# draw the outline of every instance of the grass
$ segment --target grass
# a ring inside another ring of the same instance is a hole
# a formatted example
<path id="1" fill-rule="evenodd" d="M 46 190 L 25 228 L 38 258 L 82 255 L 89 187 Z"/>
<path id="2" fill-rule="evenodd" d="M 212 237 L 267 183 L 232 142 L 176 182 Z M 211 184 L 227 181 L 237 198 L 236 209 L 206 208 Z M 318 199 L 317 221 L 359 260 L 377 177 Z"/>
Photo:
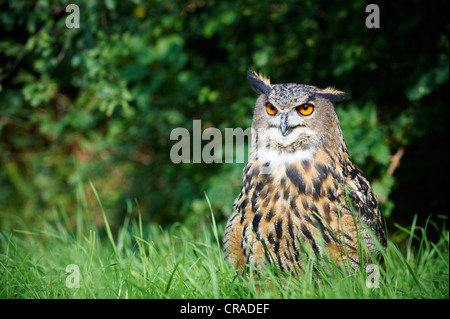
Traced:
<path id="1" fill-rule="evenodd" d="M 59 221 L 50 224 L 44 221 L 39 229 L 20 229 L 0 233 L 0 298 L 64 299 L 71 298 L 125 298 L 203 299 L 304 298 L 430 298 L 449 299 L 449 232 L 441 229 L 440 241 L 433 243 L 427 239 L 426 232 L 431 222 L 422 228 L 415 225 L 416 219 L 410 228 L 398 227 L 397 235 L 406 237 L 406 244 L 401 247 L 389 240 L 385 255 L 385 270 L 375 263 L 380 275 L 379 288 L 371 287 L 366 274 L 359 272 L 350 272 L 331 262 L 325 262 L 318 267 L 316 261 L 305 259 L 301 281 L 291 276 L 276 275 L 269 269 L 262 273 L 262 278 L 253 275 L 245 279 L 224 261 L 221 245 L 224 223 L 216 223 L 213 213 L 193 231 L 191 227 L 178 223 L 164 229 L 154 224 L 143 224 L 140 213 L 137 218 L 132 218 L 132 210 L 139 205 L 129 203 L 129 211 L 120 228 L 114 233 L 109 225 L 106 212 L 101 208 L 105 226 L 100 229 L 79 209 L 76 215 L 76 227 L 72 226 L 67 213 L 62 208 L 55 212 L 60 216 Z M 93 188 L 99 203 L 100 199 Z"/>

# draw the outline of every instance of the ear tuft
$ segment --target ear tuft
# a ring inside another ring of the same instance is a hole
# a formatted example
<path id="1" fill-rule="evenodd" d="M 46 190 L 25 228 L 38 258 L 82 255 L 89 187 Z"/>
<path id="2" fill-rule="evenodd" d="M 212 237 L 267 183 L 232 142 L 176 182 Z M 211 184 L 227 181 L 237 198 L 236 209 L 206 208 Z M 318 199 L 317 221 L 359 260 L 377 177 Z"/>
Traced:
<path id="1" fill-rule="evenodd" d="M 332 87 L 327 87 L 326 89 L 320 90 L 315 93 L 318 95 L 331 101 L 335 102 L 347 100 L 351 99 L 351 95 L 342 91 L 340 91 Z"/>
<path id="2" fill-rule="evenodd" d="M 248 70 L 247 74 L 247 78 L 251 85 L 253 90 L 258 93 L 260 94 L 264 94 L 268 95 L 272 87 L 271 83 L 269 78 L 259 73 L 253 72 L 255 71 Z"/>

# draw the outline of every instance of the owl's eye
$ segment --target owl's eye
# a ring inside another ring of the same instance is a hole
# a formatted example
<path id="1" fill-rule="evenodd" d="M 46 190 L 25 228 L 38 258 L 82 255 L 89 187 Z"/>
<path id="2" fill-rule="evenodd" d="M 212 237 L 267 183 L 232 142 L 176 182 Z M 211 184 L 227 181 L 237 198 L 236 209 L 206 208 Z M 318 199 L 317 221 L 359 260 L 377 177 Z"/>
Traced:
<path id="1" fill-rule="evenodd" d="M 307 103 L 306 103 L 297 107 L 298 112 L 302 115 L 305 116 L 311 115 L 314 110 L 314 105 Z"/>
<path id="2" fill-rule="evenodd" d="M 276 107 L 274 107 L 271 103 L 267 102 L 269 103 L 266 103 L 266 110 L 268 114 L 272 116 L 276 114 L 277 114 L 278 111 Z"/>

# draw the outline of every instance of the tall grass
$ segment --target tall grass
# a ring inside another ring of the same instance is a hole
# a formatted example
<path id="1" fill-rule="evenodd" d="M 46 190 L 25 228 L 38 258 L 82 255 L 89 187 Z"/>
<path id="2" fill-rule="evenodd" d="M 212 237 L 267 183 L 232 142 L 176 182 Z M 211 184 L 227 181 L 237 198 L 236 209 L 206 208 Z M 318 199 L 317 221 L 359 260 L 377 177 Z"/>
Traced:
<path id="1" fill-rule="evenodd" d="M 100 229 L 82 211 L 87 208 L 84 203 L 76 213 L 76 225 L 72 226 L 68 213 L 61 208 L 55 211 L 60 217 L 57 222 L 50 224 L 44 221 L 38 229 L 18 229 L 0 232 L 0 298 L 179 298 L 183 299 L 202 298 L 226 299 L 261 298 L 449 298 L 449 231 L 441 230 L 440 240 L 434 243 L 427 239 L 427 228 L 431 223 L 422 228 L 415 225 L 416 219 L 410 228 L 398 227 L 398 232 L 409 237 L 402 248 L 390 240 L 384 253 L 385 269 L 374 261 L 374 265 L 379 271 L 378 289 L 373 285 L 369 274 L 362 272 L 353 272 L 332 262 L 323 262 L 319 264 L 313 259 L 305 258 L 300 280 L 293 276 L 278 274 L 268 267 L 257 275 L 241 276 L 224 261 L 221 245 L 224 223 L 216 223 L 212 209 L 209 216 L 200 223 L 195 231 L 180 223 L 164 228 L 154 224 L 143 224 L 140 212 L 133 218 L 133 211 L 138 210 L 138 204 L 130 201 L 127 215 L 118 230 L 113 232 L 108 222 L 107 212 L 101 209 L 106 227 Z M 94 193 L 100 206 L 101 202 L 93 187 Z"/>

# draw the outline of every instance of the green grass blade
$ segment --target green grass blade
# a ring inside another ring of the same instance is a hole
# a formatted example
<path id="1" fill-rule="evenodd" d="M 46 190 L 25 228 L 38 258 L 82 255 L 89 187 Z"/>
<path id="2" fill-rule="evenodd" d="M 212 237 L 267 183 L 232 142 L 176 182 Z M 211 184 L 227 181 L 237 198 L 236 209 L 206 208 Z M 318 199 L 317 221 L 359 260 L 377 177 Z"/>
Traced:
<path id="1" fill-rule="evenodd" d="M 23 260 L 19 267 L 18 268 L 12 276 L 11 278 L 5 286 L 1 292 L 0 290 L 0 295 L 9 287 L 12 282 L 20 272 L 23 267 L 29 256 L 28 254 Z M 10 273 L 8 269 L 2 263 L 1 265 L 3 266 L 8 273 Z M 21 286 L 23 283 L 17 280 L 17 281 Z"/>
<path id="2" fill-rule="evenodd" d="M 218 232 L 216 223 L 212 207 L 209 199 L 206 193 L 204 193 L 206 199 L 210 210 L 212 227 L 213 234 L 215 239 L 218 246 L 219 247 L 221 247 L 221 244 L 219 240 Z"/>
<path id="3" fill-rule="evenodd" d="M 167 294 L 169 290 L 174 276 L 180 264 L 181 263 L 177 262 L 170 276 L 165 288 L 164 292 L 167 296 Z"/>
<path id="4" fill-rule="evenodd" d="M 117 257 L 119 256 L 118 252 L 109 224 L 107 217 L 102 204 L 99 196 L 91 180 L 89 182 L 92 190 L 98 202 L 104 221 L 107 234 L 110 243 L 112 248 L 113 248 L 115 256 Z"/>

